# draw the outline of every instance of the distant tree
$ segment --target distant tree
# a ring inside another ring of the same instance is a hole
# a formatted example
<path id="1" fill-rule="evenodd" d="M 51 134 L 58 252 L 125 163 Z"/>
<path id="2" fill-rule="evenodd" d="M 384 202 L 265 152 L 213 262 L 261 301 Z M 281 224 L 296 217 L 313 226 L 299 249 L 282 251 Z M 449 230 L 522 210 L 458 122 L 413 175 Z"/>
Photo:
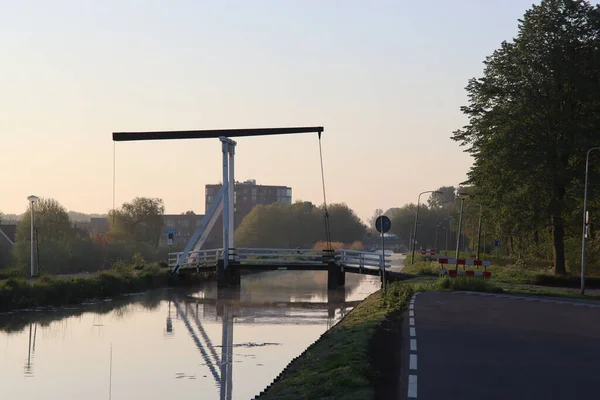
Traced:
<path id="1" fill-rule="evenodd" d="M 374 229 L 376 221 L 379 216 L 383 215 L 383 210 L 379 208 L 378 208 L 374 211 L 373 215 L 369 220 L 369 227 Z"/>
<path id="2" fill-rule="evenodd" d="M 110 234 L 114 239 L 144 243 L 157 247 L 162 230 L 163 224 L 164 205 L 162 199 L 152 198 L 136 197 L 129 203 L 124 203 L 120 209 L 116 210 L 112 210 L 109 214 L 110 230 Z"/>
<path id="3" fill-rule="evenodd" d="M 436 193 L 432 193 L 428 199 L 427 203 L 430 208 L 439 208 L 450 205 L 454 204 L 456 195 L 455 196 L 456 189 L 452 186 L 442 186 L 435 191 L 443 192 L 440 194 Z"/>
<path id="4" fill-rule="evenodd" d="M 235 233 L 236 242 L 238 246 L 257 247 L 269 246 L 282 248 L 299 247 L 303 248 L 312 247 L 315 243 L 326 239 L 323 207 L 317 207 L 311 203 L 299 201 L 291 205 L 285 205 L 277 204 L 256 206 L 244 219 Z M 328 207 L 331 229 L 331 240 L 336 241 L 342 241 L 346 243 L 362 240 L 367 229 L 354 212 L 346 204 L 332 204 Z"/>
<path id="5" fill-rule="evenodd" d="M 41 272 L 59 272 L 69 263 L 70 249 L 77 238 L 75 231 L 72 226 L 66 209 L 55 200 L 51 199 L 40 198 L 34 204 L 34 225 L 37 242 L 39 263 L 43 268 Z M 30 264 L 31 228 L 31 214 L 27 211 L 17 225 L 16 240 L 13 249 L 16 263 L 23 267 Z"/>
<path id="6" fill-rule="evenodd" d="M 600 9 L 580 0 L 544 0 L 538 5 L 534 5 L 519 22 L 519 31 L 513 42 L 504 42 L 485 62 L 484 77 L 470 80 L 467 89 L 470 104 L 462 109 L 469 119 L 469 124 L 454 133 L 453 139 L 467 146 L 475 161 L 469 175 L 469 182 L 476 186 L 478 193 L 498 210 L 497 217 L 510 218 L 504 225 L 518 224 L 518 232 L 537 232 L 538 228 L 549 226 L 552 239 L 555 274 L 566 273 L 564 237 L 568 230 L 564 220 L 572 210 L 581 204 L 581 189 L 586 149 L 598 144 L 598 128 L 600 121 Z"/>
<path id="7" fill-rule="evenodd" d="M 188 211 L 187 212 L 186 210 L 185 215 L 196 215 L 194 211 L 190 210 Z"/>
<path id="8" fill-rule="evenodd" d="M 362 240 L 366 234 L 367 228 L 361 221 L 354 211 L 342 202 L 341 204 L 333 204 L 328 207 L 331 231 L 331 240 L 346 243 L 350 243 L 354 241 Z"/>

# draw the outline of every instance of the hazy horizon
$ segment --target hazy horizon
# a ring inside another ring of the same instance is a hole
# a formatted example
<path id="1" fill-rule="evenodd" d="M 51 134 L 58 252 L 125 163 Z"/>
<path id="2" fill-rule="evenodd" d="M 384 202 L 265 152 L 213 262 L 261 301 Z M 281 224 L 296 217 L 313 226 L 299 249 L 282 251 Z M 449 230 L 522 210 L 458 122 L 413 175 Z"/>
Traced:
<path id="1" fill-rule="evenodd" d="M 0 143 L 4 160 L 0 212 L 19 215 L 26 210 L 28 194 L 54 198 L 69 210 L 85 213 L 105 213 L 113 206 L 113 131 L 325 126 L 322 142 L 328 203 L 346 202 L 366 222 L 374 211 L 416 202 L 418 192 L 456 185 L 465 179 L 472 160 L 449 136 L 467 122 L 459 107 L 468 103 L 464 88 L 469 78 L 482 76 L 484 58 L 517 33 L 518 20 L 533 3 L 522 0 L 488 3 L 466 0 L 450 3 L 441 1 L 422 3 L 405 1 L 351 2 L 286 2 L 256 1 L 143 3 L 130 1 L 78 2 L 5 2 L 0 19 L 0 54 L 4 68 L 0 80 Z M 220 142 L 216 139 L 116 143 L 116 206 L 138 197 L 162 197 L 168 214 L 179 214 L 188 210 L 204 214 L 204 186 L 222 180 Z M 323 203 L 317 136 L 303 135 L 236 139 L 236 180 L 257 179 L 257 184 L 290 186 L 295 200 L 304 200 L 319 204 Z"/>

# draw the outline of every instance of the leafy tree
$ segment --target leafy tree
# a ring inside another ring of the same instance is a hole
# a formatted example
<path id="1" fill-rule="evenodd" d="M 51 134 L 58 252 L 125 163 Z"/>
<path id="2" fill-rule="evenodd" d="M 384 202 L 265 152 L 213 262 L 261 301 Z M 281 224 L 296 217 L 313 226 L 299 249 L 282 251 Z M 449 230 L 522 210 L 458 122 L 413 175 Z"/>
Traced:
<path id="1" fill-rule="evenodd" d="M 367 228 L 361 221 L 354 211 L 342 202 L 341 204 L 333 204 L 328 207 L 331 232 L 331 240 L 346 243 L 350 243 L 364 238 L 367 230 Z"/>
<path id="2" fill-rule="evenodd" d="M 555 273 L 565 274 L 565 215 L 580 204 L 585 151 L 597 142 L 600 119 L 600 10 L 581 0 L 545 0 L 526 12 L 519 24 L 518 36 L 511 42 L 504 42 L 485 62 L 484 76 L 479 79 L 471 79 L 466 89 L 469 95 L 469 105 L 462 108 L 470 123 L 454 133 L 453 139 L 468 147 L 475 160 L 468 179 L 490 203 L 494 203 L 504 216 L 511 215 L 512 222 L 519 223 L 518 231 L 548 226 L 552 235 L 554 266 Z"/>
<path id="3" fill-rule="evenodd" d="M 138 242 L 151 244 L 152 246 L 157 247 L 159 242 L 163 224 L 162 216 L 164 213 L 164 207 L 162 199 L 152 198 L 136 197 L 129 203 L 124 203 L 120 209 L 111 211 L 109 215 L 110 229 L 111 236 L 117 240 Z"/>
<path id="4" fill-rule="evenodd" d="M 294 247 L 311 248 L 315 243 L 326 239 L 324 219 L 324 211 L 322 207 L 317 207 L 311 203 L 299 201 L 291 205 L 284 205 L 276 203 L 271 205 L 256 205 L 244 219 L 236 231 L 235 236 L 237 245 L 243 247 L 261 247 L 290 248 Z M 331 204 L 328 208 L 331 230 L 331 240 L 349 243 L 363 239 L 367 229 L 354 212 L 346 204 Z"/>
<path id="5" fill-rule="evenodd" d="M 69 262 L 70 248 L 77 237 L 69 219 L 66 209 L 55 200 L 51 199 L 40 198 L 34 204 L 34 223 L 35 233 L 39 250 L 37 254 L 39 264 L 42 268 L 41 272 L 61 272 Z M 28 266 L 30 262 L 31 230 L 31 212 L 26 212 L 17 225 L 16 239 L 13 251 L 16 263 L 22 267 Z"/>
<path id="6" fill-rule="evenodd" d="M 456 188 L 452 186 L 442 186 L 435 191 L 439 192 L 443 192 L 441 194 L 433 192 L 428 199 L 427 203 L 430 208 L 440 208 L 446 206 L 451 205 L 455 203 L 456 198 L 455 191 L 456 193 Z"/>
<path id="7" fill-rule="evenodd" d="M 383 210 L 378 208 L 374 211 L 373 215 L 369 220 L 369 228 L 374 228 L 375 226 L 376 221 L 379 216 L 383 215 Z"/>

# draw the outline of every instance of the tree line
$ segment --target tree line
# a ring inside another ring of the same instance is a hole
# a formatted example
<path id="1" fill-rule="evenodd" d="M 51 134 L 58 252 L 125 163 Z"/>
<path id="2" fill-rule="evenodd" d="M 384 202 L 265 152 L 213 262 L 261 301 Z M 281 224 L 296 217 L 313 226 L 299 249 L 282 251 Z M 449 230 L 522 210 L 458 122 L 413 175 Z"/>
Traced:
<path id="1" fill-rule="evenodd" d="M 124 203 L 120 209 L 112 210 L 108 217 L 110 227 L 108 233 L 92 233 L 79 229 L 63 206 L 54 199 L 39 198 L 34 204 L 34 243 L 35 263 L 39 268 L 40 273 L 56 274 L 99 270 L 109 268 L 118 260 L 128 260 L 135 256 L 150 261 L 166 259 L 166 250 L 158 248 L 158 242 L 162 229 L 162 217 L 164 207 L 161 199 L 136 198 L 129 203 Z M 0 268 L 14 267 L 22 271 L 29 271 L 31 260 L 31 212 L 25 212 L 17 222 L 15 243 L 12 247 L 3 240 L 0 246 Z"/>
<path id="2" fill-rule="evenodd" d="M 107 233 L 89 233 L 80 229 L 73 223 L 64 207 L 54 199 L 40 199 L 34 203 L 34 229 L 36 262 L 40 267 L 40 273 L 56 274 L 98 270 L 109 268 L 118 260 L 130 260 L 133 256 L 149 261 L 166 261 L 168 249 L 165 245 L 159 246 L 164 229 L 163 223 L 164 205 L 162 199 L 142 198 L 134 199 L 108 214 L 109 229 Z M 312 248 L 327 239 L 325 224 L 325 208 L 308 202 L 299 201 L 291 205 L 272 204 L 256 206 L 241 222 L 235 232 L 237 247 L 249 247 Z M 330 237 L 332 241 L 350 244 L 362 240 L 367 230 L 354 211 L 344 204 L 332 204 L 326 209 L 330 225 Z M 28 211 L 18 220 L 15 246 L 11 248 L 3 244 L 0 248 L 0 268 L 14 266 L 24 272 L 29 271 L 31 240 L 31 217 Z"/>

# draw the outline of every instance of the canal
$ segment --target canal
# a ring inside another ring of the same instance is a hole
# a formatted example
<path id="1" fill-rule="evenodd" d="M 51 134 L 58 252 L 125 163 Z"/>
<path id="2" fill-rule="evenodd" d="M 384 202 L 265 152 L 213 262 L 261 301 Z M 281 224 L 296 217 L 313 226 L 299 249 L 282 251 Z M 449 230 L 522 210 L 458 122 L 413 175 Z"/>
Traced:
<path id="1" fill-rule="evenodd" d="M 186 399 L 251 399 L 269 384 L 293 358 L 300 354 L 363 299 L 379 288 L 379 277 L 347 274 L 345 288 L 333 291 L 326 290 L 327 272 L 307 272 L 275 271 L 243 276 L 241 287 L 236 290 L 217 290 L 214 281 L 188 289 L 164 289 L 76 306 L 0 314 L 0 385 L 3 398 L 19 400 L 60 399 Z"/>

